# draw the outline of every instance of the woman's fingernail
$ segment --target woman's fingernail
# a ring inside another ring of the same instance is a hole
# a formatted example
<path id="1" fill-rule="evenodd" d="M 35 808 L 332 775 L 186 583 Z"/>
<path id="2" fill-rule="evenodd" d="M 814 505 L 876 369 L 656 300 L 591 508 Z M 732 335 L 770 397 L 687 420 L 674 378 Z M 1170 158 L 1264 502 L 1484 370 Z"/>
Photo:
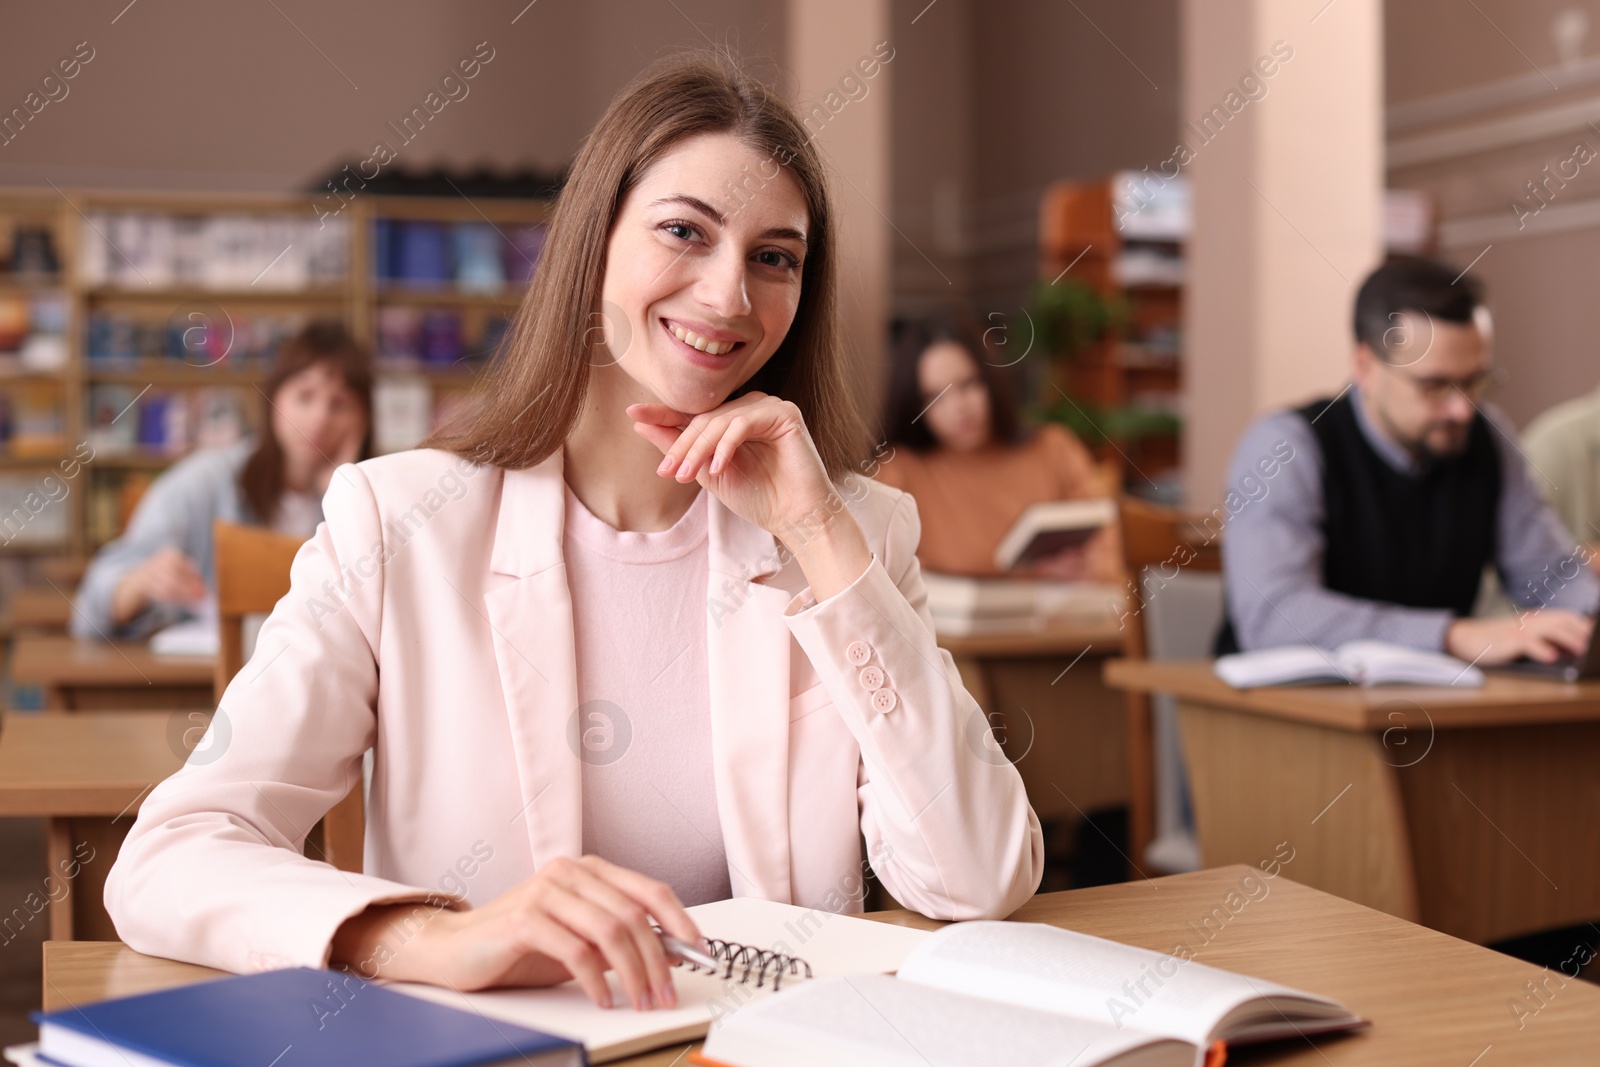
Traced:
<path id="1" fill-rule="evenodd" d="M 664 458 L 657 471 L 658 475 L 665 475 L 674 464 L 673 458 L 669 455 Z"/>
<path id="2" fill-rule="evenodd" d="M 720 472 L 722 461 L 721 455 L 714 456 L 710 464 L 709 473 L 716 474 Z"/>
<path id="3" fill-rule="evenodd" d="M 677 1006 L 678 1000 L 674 985 L 668 983 L 661 991 L 661 999 L 665 1006 L 672 1008 Z"/>
<path id="4" fill-rule="evenodd" d="M 608 989 L 602 996 L 599 1003 L 603 1009 L 610 1010 L 614 1005 L 613 999 Z"/>

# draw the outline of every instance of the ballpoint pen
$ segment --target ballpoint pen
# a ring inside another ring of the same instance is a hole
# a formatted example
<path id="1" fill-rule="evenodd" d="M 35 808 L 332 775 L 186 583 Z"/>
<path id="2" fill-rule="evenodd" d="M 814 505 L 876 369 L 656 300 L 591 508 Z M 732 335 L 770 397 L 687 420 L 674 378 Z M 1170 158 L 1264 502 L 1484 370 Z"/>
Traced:
<path id="1" fill-rule="evenodd" d="M 710 971 L 715 971 L 721 963 L 698 945 L 690 943 L 658 931 L 662 944 L 668 955 L 678 961 L 691 963 Z"/>

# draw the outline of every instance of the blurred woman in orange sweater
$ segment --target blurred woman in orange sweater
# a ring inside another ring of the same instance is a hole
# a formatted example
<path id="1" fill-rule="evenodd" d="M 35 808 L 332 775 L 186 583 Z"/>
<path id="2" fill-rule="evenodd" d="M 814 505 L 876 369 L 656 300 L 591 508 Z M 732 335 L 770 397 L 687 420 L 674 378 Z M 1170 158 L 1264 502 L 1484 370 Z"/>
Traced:
<path id="1" fill-rule="evenodd" d="M 941 323 L 910 325 L 895 336 L 885 419 L 885 439 L 894 449 L 892 457 L 880 463 L 876 479 L 912 494 L 922 520 L 922 540 L 917 553 L 925 570 L 971 576 L 1010 576 L 1119 582 L 1121 569 L 1114 530 L 1103 529 L 1081 547 L 1067 549 L 1029 569 L 1002 572 L 994 563 L 995 549 L 1023 511 L 1034 503 L 1108 495 L 1109 488 L 1085 445 L 1067 429 L 1054 422 L 1034 429 L 1021 424 L 1012 380 L 975 326 Z"/>

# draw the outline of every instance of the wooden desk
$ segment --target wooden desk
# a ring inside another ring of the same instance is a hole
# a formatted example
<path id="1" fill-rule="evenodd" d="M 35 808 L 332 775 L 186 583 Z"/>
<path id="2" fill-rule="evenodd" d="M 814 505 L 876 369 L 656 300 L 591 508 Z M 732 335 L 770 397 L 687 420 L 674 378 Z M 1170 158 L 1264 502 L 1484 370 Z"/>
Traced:
<path id="1" fill-rule="evenodd" d="M 1600 682 L 1570 684 L 1489 672 L 1484 688 L 1313 686 L 1234 690 L 1213 675 L 1210 661 L 1115 661 L 1105 667 L 1110 684 L 1138 691 L 1172 693 L 1176 698 L 1202 853 L 1208 864 L 1260 860 L 1284 840 L 1296 851 L 1295 875 L 1307 884 L 1478 943 L 1600 919 Z"/>
<path id="2" fill-rule="evenodd" d="M 1023 777 L 1030 801 L 1041 818 L 1075 821 L 1091 810 L 1127 803 L 1129 796 L 1124 700 L 1101 679 L 1099 666 L 1106 656 L 1121 654 L 1123 635 L 1112 618 L 1092 624 L 1060 625 L 1032 632 L 958 637 L 940 635 L 937 643 L 952 655 L 965 687 L 990 718 L 997 737 Z"/>
<path id="3" fill-rule="evenodd" d="M 39 896 L 49 899 L 50 938 L 68 941 L 75 936 L 103 940 L 117 937 L 103 906 L 104 881 L 144 797 L 155 784 L 178 770 L 209 720 L 209 712 L 188 710 L 171 712 L 135 711 L 82 713 L 63 715 L 9 713 L 0 722 L 0 815 L 46 818 L 48 874 Z"/>
<path id="4" fill-rule="evenodd" d="M 1600 1025 L 1600 988 L 1573 979 L 1559 987 L 1536 967 L 1290 882 L 1296 859 L 1276 879 L 1260 880 L 1260 871 L 1240 866 L 1036 897 L 1011 918 L 1051 923 L 1167 953 L 1186 943 L 1200 962 L 1334 996 L 1374 1023 L 1363 1033 L 1235 1051 L 1229 1061 L 1304 1067 L 1384 1067 L 1425 1063 L 1468 1067 L 1492 1047 L 1495 1053 L 1483 1063 L 1593 1064 Z M 50 1010 L 202 980 L 220 972 L 140 955 L 120 944 L 49 942 L 44 947 L 43 1007 Z M 1221 906 L 1231 891 L 1248 900 L 1205 943 L 1194 927 Z M 684 1046 L 678 1045 L 619 1062 L 636 1067 L 683 1065 Z M 903 911 L 870 917 L 924 928 L 938 925 Z M 1550 982 L 1543 1007 L 1528 997 L 1524 982 Z M 1518 999 L 1539 1012 L 1518 1024 L 1506 1004 Z"/>
<path id="5" fill-rule="evenodd" d="M 84 641 L 61 635 L 18 635 L 13 645 L 11 671 L 13 684 L 34 684 L 43 688 L 46 707 L 55 710 L 159 708 L 214 708 L 214 657 L 156 656 L 144 643 Z"/>
<path id="6" fill-rule="evenodd" d="M 25 586 L 13 590 L 9 595 L 6 616 L 7 627 L 12 634 L 37 631 L 61 633 L 67 629 L 72 614 L 72 601 L 61 590 L 47 586 Z"/>

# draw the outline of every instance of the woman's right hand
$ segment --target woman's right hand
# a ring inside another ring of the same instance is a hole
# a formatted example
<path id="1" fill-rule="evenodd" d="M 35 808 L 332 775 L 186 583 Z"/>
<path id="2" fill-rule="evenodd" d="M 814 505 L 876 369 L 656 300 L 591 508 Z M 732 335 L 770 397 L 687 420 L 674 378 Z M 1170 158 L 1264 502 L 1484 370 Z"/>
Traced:
<path id="1" fill-rule="evenodd" d="M 154 603 L 198 604 L 207 594 L 205 583 L 196 565 L 178 549 L 168 546 L 159 550 L 125 574 L 118 584 L 113 596 L 112 613 L 114 621 L 119 625 L 127 623 Z"/>
<path id="2" fill-rule="evenodd" d="M 595 856 L 557 858 L 512 890 L 482 907 L 463 911 L 437 910 L 420 903 L 376 905 L 342 923 L 333 940 L 331 963 L 353 965 L 361 977 L 416 981 L 474 990 L 503 986 L 550 986 L 574 979 L 596 1004 L 609 1009 L 613 997 L 604 972 L 615 970 L 630 1002 L 639 1010 L 678 1005 L 669 960 L 650 921 L 653 917 L 666 933 L 695 944 L 701 934 L 671 889 L 665 884 Z"/>

